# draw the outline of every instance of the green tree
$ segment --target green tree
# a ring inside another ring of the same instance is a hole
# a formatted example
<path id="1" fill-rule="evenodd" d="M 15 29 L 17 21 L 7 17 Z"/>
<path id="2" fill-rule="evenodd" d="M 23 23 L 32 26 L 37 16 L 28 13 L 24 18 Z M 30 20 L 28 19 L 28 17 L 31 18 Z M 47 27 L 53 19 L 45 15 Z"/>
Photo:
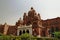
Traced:
<path id="1" fill-rule="evenodd" d="M 60 32 L 54 32 L 54 34 L 56 38 L 60 38 Z"/>
<path id="2" fill-rule="evenodd" d="M 22 40 L 30 40 L 34 38 L 37 38 L 32 35 L 28 33 L 25 33 L 20 36 Z"/>

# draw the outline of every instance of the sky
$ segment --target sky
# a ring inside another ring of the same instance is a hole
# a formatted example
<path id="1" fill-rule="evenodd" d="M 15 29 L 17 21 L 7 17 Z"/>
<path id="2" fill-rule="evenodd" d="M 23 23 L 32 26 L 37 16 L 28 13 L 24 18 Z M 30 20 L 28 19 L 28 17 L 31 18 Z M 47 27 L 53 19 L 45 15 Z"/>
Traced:
<path id="1" fill-rule="evenodd" d="M 41 19 L 46 20 L 46 19 L 50 19 L 58 17 L 60 17 L 60 0 L 0 0 L 0 24 L 4 24 L 6 22 L 8 24 L 13 25 L 18 21 L 20 17 L 22 18 L 25 11 L 27 14 L 31 7 L 32 7 L 37 11 L 35 12 L 40 13 L 41 17 Z"/>

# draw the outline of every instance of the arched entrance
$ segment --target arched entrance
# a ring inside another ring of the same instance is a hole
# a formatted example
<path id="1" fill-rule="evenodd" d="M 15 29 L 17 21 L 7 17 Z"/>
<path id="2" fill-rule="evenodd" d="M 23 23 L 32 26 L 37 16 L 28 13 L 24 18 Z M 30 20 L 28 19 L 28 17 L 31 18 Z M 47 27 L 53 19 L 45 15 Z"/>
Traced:
<path id="1" fill-rule="evenodd" d="M 25 32 L 25 30 L 23 30 L 23 35 Z"/>
<path id="2" fill-rule="evenodd" d="M 22 31 L 20 29 L 19 35 L 23 34 L 22 33 Z"/>
<path id="3" fill-rule="evenodd" d="M 29 33 L 29 30 L 27 28 L 26 33 Z"/>

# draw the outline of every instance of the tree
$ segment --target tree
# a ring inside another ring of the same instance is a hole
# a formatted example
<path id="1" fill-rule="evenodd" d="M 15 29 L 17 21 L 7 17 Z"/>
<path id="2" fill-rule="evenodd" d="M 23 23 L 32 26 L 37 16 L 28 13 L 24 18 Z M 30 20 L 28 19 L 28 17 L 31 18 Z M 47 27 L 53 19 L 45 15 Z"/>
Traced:
<path id="1" fill-rule="evenodd" d="M 60 32 L 54 32 L 55 37 L 60 39 Z"/>
<path id="2" fill-rule="evenodd" d="M 25 33 L 20 36 L 22 40 L 31 40 L 31 38 L 35 38 L 35 37 L 28 33 Z"/>

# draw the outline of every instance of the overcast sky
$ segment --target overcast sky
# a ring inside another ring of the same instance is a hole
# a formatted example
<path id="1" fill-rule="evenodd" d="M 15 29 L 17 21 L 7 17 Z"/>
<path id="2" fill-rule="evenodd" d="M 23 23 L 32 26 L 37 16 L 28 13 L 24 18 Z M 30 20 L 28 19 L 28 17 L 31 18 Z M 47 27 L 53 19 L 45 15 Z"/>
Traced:
<path id="1" fill-rule="evenodd" d="M 22 18 L 25 11 L 27 14 L 31 7 L 32 7 L 37 11 L 35 12 L 40 13 L 41 17 L 41 19 L 46 20 L 46 19 L 50 19 L 58 17 L 60 17 L 60 0 L 0 0 L 0 24 L 5 24 L 3 23 L 8 22 L 6 23 L 11 25 L 15 24 L 16 20 L 17 22 L 20 17 Z"/>

